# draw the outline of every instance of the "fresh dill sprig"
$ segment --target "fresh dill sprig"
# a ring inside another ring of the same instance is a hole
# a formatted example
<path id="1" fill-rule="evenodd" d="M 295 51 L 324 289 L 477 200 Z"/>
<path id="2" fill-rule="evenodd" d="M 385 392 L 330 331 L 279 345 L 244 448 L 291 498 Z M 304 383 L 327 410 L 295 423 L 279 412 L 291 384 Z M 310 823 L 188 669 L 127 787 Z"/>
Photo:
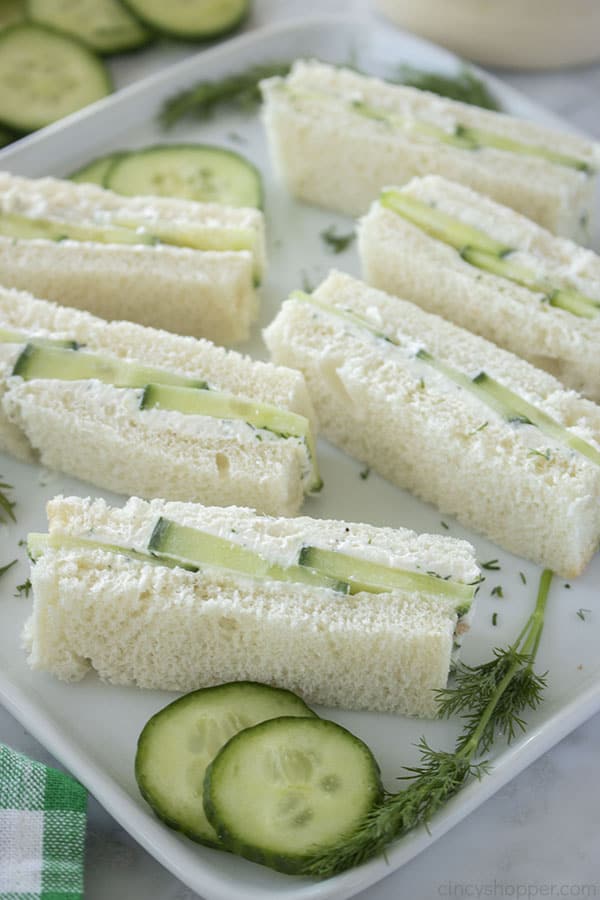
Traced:
<path id="1" fill-rule="evenodd" d="M 485 83 L 469 69 L 464 66 L 456 76 L 445 76 L 437 73 L 427 72 L 405 65 L 400 68 L 400 79 L 401 83 L 469 104 L 496 111 L 500 110 L 500 105 Z"/>
<path id="2" fill-rule="evenodd" d="M 12 485 L 9 484 L 0 480 L 0 523 L 5 523 L 10 520 L 14 522 L 16 521 L 14 513 L 15 502 L 9 499 L 5 492 L 6 491 L 12 490 Z"/>
<path id="3" fill-rule="evenodd" d="M 7 572 L 17 563 L 17 559 L 14 559 L 9 563 L 5 565 L 0 567 L 0 577 L 4 575 Z"/>
<path id="4" fill-rule="evenodd" d="M 322 240 L 332 253 L 338 254 L 346 250 L 354 240 L 356 236 L 354 229 L 346 233 L 338 233 L 335 225 L 330 225 L 327 229 L 323 230 L 320 235 Z"/>
<path id="5" fill-rule="evenodd" d="M 291 63 L 274 62 L 253 66 L 245 70 L 218 80 L 201 82 L 190 89 L 182 92 L 167 100 L 160 114 L 161 125 L 169 129 L 185 116 L 190 115 L 203 119 L 209 118 L 218 106 L 225 104 L 233 105 L 238 110 L 245 112 L 253 112 L 260 103 L 259 81 L 274 76 L 286 76 L 291 68 Z"/>
<path id="6" fill-rule="evenodd" d="M 541 576 L 535 608 L 515 642 L 506 649 L 494 651 L 494 660 L 477 667 L 459 666 L 455 687 L 438 692 L 441 716 L 458 714 L 465 719 L 465 726 L 453 752 L 435 750 L 422 738 L 418 746 L 421 758 L 418 766 L 407 768 L 407 787 L 398 793 L 387 793 L 381 804 L 373 809 L 355 832 L 336 845 L 314 855 L 304 866 L 301 873 L 321 878 L 330 877 L 383 853 L 390 844 L 419 825 L 425 825 L 470 778 L 481 778 L 489 771 L 490 763 L 476 758 L 489 750 L 498 732 L 503 732 L 509 742 L 526 726 L 522 715 L 527 708 L 535 709 L 541 700 L 545 679 L 532 671 L 543 628 L 546 604 L 553 573 L 546 569 Z"/>

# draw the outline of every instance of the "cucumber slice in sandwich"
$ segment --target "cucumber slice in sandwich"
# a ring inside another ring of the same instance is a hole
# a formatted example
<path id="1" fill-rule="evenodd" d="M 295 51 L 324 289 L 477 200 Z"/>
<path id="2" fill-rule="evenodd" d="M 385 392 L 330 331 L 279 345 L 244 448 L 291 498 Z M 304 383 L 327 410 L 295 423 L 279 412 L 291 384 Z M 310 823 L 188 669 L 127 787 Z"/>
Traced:
<path id="1" fill-rule="evenodd" d="M 156 524 L 148 544 L 148 552 L 157 558 L 178 562 L 190 563 L 201 567 L 215 567 L 256 578 L 268 579 L 278 581 L 299 583 L 326 588 L 342 593 L 347 593 L 349 587 L 345 582 L 311 570 L 307 567 L 292 565 L 286 567 L 270 561 L 237 543 L 201 530 L 182 525 L 161 517 Z"/>
<path id="2" fill-rule="evenodd" d="M 67 220 L 36 218 L 10 213 L 0 212 L 0 235 L 20 239 L 43 239 L 55 241 L 67 240 L 88 241 L 99 243 L 118 244 L 153 245 L 157 243 L 157 238 L 153 235 L 142 231 L 116 225 L 103 225 L 71 222 Z"/>
<path id="3" fill-rule="evenodd" d="M 239 26 L 249 10 L 249 0 L 197 0 L 193 3 L 188 0 L 170 0 L 166 3 L 161 0 L 124 0 L 126 5 L 136 17 L 150 28 L 163 35 L 190 41 L 200 41 L 215 38 L 233 30 Z"/>
<path id="4" fill-rule="evenodd" d="M 349 105 L 353 111 L 364 117 L 385 123 L 390 128 L 405 131 L 411 135 L 431 137 L 444 143 L 469 151 L 491 148 L 522 156 L 530 156 L 543 159 L 551 163 L 573 169 L 587 175 L 595 174 L 595 168 L 586 161 L 570 155 L 557 152 L 547 147 L 526 143 L 485 130 L 459 124 L 450 132 L 425 120 L 405 117 L 387 109 L 374 107 L 359 101 L 352 101 Z"/>
<path id="5" fill-rule="evenodd" d="M 574 289 L 568 288 L 557 288 L 550 283 L 540 279 L 530 270 L 513 262 L 508 257 L 500 258 L 477 248 L 467 246 L 461 250 L 461 257 L 471 265 L 511 281 L 532 291 L 542 294 L 549 305 L 562 309 L 579 317 L 593 319 L 600 315 L 600 302 L 589 297 Z"/>
<path id="6" fill-rule="evenodd" d="M 303 416 L 267 403 L 241 398 L 223 392 L 213 391 L 202 392 L 161 382 L 157 384 L 147 384 L 140 403 L 141 409 L 160 409 L 180 412 L 189 415 L 207 415 L 224 419 L 243 420 L 256 429 L 265 429 L 283 438 L 296 437 L 301 439 L 305 442 L 312 468 L 311 491 L 318 492 L 323 485 L 318 471 L 316 447 L 309 420 Z"/>
<path id="7" fill-rule="evenodd" d="M 115 161 L 124 154 L 120 152 L 115 152 L 99 157 L 72 173 L 68 178 L 77 183 L 87 183 L 96 184 L 102 187 L 106 187 L 105 180 L 107 173 Z"/>
<path id="8" fill-rule="evenodd" d="M 113 54 L 141 47 L 149 42 L 153 36 L 152 32 L 146 28 L 117 0 L 27 0 L 27 15 L 30 20 L 55 29 L 79 39 L 94 51 L 101 54 Z"/>
<path id="9" fill-rule="evenodd" d="M 168 145 L 164 144 L 128 153 L 116 159 L 106 175 L 104 187 L 126 196 L 145 195 L 173 197 L 202 202 L 215 202 L 227 205 L 260 208 L 262 204 L 262 187 L 260 173 L 248 160 L 231 150 L 209 145 L 194 144 Z"/>
<path id="10" fill-rule="evenodd" d="M 433 573 L 422 573 L 390 567 L 336 551 L 323 549 L 313 546 L 305 546 L 300 553 L 299 564 L 330 577 L 342 579 L 348 583 L 352 594 L 364 591 L 371 593 L 382 593 L 398 589 L 447 596 L 456 598 L 458 615 L 464 615 L 470 607 L 476 586 L 445 579 Z"/>
<path id="11" fill-rule="evenodd" d="M 0 327 L 0 343 L 4 343 L 25 344 L 29 343 L 38 347 L 50 347 L 77 350 L 79 346 L 76 341 L 68 339 L 63 340 L 51 338 L 34 338 L 24 333 L 7 329 Z"/>
<path id="12" fill-rule="evenodd" d="M 468 246 L 497 257 L 501 257 L 511 252 L 513 248 L 495 240 L 479 230 L 404 192 L 393 190 L 385 190 L 380 194 L 379 202 L 385 208 L 406 219 L 432 237 L 459 250 Z"/>
<path id="13" fill-rule="evenodd" d="M 23 23 L 11 27 L 0 33 L 0 123 L 19 132 L 29 132 L 49 124 L 109 94 L 112 86 L 108 71 L 100 59 L 83 44 L 69 36 L 33 23 Z"/>
<path id="14" fill-rule="evenodd" d="M 212 847 L 222 847 L 217 834 L 205 815 L 203 807 L 203 788 L 206 769 L 229 739 L 244 729 L 277 717 L 295 717 L 316 718 L 315 713 L 297 696 L 289 691 L 253 682 L 243 681 L 229 683 L 192 692 L 176 700 L 158 712 L 148 721 L 139 737 L 135 762 L 135 775 L 141 794 L 161 820 L 194 840 Z"/>
<path id="15" fill-rule="evenodd" d="M 549 305 L 560 308 L 580 317 L 594 318 L 600 315 L 600 303 L 571 288 L 557 287 L 544 279 L 540 280 L 532 271 L 511 261 L 510 256 L 516 249 L 497 241 L 481 231 L 404 192 L 386 189 L 380 196 L 380 204 L 413 224 L 432 237 L 458 250 L 465 262 L 490 273 L 507 279 L 528 289 L 542 294 Z"/>
<path id="16" fill-rule="evenodd" d="M 208 388 L 206 382 L 151 367 L 144 366 L 115 358 L 110 358 L 80 350 L 68 349 L 48 343 L 40 346 L 37 342 L 29 342 L 19 356 L 12 370 L 12 375 L 19 376 L 27 381 L 35 379 L 52 379 L 65 381 L 93 379 L 118 387 L 143 388 L 151 381 L 160 381 L 166 384 L 183 385 L 195 390 Z"/>
<path id="17" fill-rule="evenodd" d="M 117 554 L 142 563 L 154 565 L 163 565 L 169 568 L 182 568 L 192 572 L 198 572 L 198 566 L 181 561 L 175 562 L 166 559 L 159 561 L 155 559 L 147 553 L 130 548 L 97 540 L 61 534 L 30 533 L 27 538 L 27 548 L 30 559 L 34 564 L 48 549 L 85 552 L 102 551 Z"/>
<path id="18" fill-rule="evenodd" d="M 341 842 L 355 830 L 384 796 L 379 767 L 369 748 L 361 740 L 341 726 L 322 719 L 279 717 L 244 730 L 229 740 L 207 769 L 204 786 L 204 809 L 208 819 L 227 849 L 251 860 L 291 874 L 299 872 L 307 858 Z"/>
<path id="19" fill-rule="evenodd" d="M 600 451 L 566 428 L 534 405 L 528 402 L 483 371 L 473 378 L 436 358 L 423 348 L 416 353 L 417 358 L 427 365 L 435 369 L 451 381 L 475 395 L 483 404 L 499 413 L 508 422 L 526 424 L 534 426 L 550 437 L 558 444 L 568 448 L 584 456 L 596 465 L 600 465 Z M 290 296 L 300 301 L 309 303 L 327 314 L 332 315 L 368 332 L 373 336 L 396 346 L 401 346 L 396 339 L 373 327 L 368 321 L 356 313 L 329 305 L 303 292 L 297 291 Z"/>

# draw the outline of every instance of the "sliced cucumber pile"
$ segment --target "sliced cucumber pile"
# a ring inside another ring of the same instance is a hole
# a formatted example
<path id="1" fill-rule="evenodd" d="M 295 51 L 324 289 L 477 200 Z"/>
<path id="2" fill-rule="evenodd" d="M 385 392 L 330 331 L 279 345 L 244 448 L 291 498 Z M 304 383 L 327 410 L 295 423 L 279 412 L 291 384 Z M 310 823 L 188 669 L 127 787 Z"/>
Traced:
<path id="1" fill-rule="evenodd" d="M 112 89 L 111 81 L 107 70 L 100 59 L 83 44 L 74 38 L 34 23 L 16 24 L 0 33 L 0 123 L 19 132 L 29 132 L 49 124 L 109 94 Z"/>
<path id="2" fill-rule="evenodd" d="M 230 150 L 210 145 L 166 145 L 157 145 L 123 155 L 115 160 L 104 176 L 104 187 L 126 196 L 149 195 L 173 197 L 204 202 L 216 202 L 234 206 L 260 207 L 262 203 L 262 188 L 260 174 L 252 164 L 240 155 Z"/>
<path id="3" fill-rule="evenodd" d="M 102 54 L 113 54 L 137 48 L 146 44 L 152 39 L 153 34 L 128 12 L 119 0 L 27 0 L 27 15 L 30 20 L 56 29 L 80 39 L 93 50 Z"/>
<path id="4" fill-rule="evenodd" d="M 135 764 L 135 774 L 141 793 L 157 815 L 169 825 L 197 841 L 213 846 L 221 846 L 218 837 L 205 815 L 202 801 L 205 770 L 224 744 L 241 730 L 275 717 L 316 717 L 303 701 L 291 692 L 251 682 L 235 682 L 193 692 L 173 702 L 150 719 L 140 735 Z"/>
<path id="5" fill-rule="evenodd" d="M 190 0 L 137 0 L 124 0 L 132 13 L 149 27 L 164 35 L 186 40 L 201 40 L 213 38 L 224 34 L 236 28 L 247 14 L 249 7 L 249 0 Z"/>
<path id="6" fill-rule="evenodd" d="M 352 834 L 382 797 L 383 791 L 378 764 L 366 744 L 344 728 L 329 720 L 283 717 L 274 718 L 240 732 L 229 740 L 207 769 L 204 784 L 204 812 L 226 849 L 251 860 L 291 874 L 300 872 L 309 858 L 339 843 Z"/>

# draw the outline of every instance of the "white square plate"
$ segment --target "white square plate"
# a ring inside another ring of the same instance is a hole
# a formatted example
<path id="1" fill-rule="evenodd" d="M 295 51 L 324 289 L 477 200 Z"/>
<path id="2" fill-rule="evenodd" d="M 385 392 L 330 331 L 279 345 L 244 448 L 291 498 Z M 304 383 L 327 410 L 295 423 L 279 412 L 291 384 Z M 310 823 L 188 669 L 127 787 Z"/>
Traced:
<path id="1" fill-rule="evenodd" d="M 528 734 L 506 749 L 499 740 L 492 773 L 480 782 L 469 784 L 431 824 L 430 831 L 418 830 L 395 846 L 387 856 L 321 884 L 289 877 L 192 843 L 157 821 L 136 790 L 133 769 L 136 739 L 146 719 L 172 698 L 170 694 L 106 686 L 92 676 L 71 686 L 27 668 L 19 636 L 32 601 L 14 597 L 16 584 L 28 577 L 25 551 L 16 544 L 31 530 L 45 530 L 44 502 L 56 493 L 101 494 L 84 484 L 0 457 L 0 474 L 16 488 L 18 525 L 0 529 L 0 565 L 17 555 L 21 562 L 0 583 L 0 701 L 70 769 L 130 833 L 173 873 L 208 900 L 301 900 L 349 897 L 387 875 L 432 842 L 576 726 L 600 708 L 599 609 L 596 597 L 600 571 L 599 557 L 573 586 L 555 578 L 538 664 L 540 670 L 549 669 L 549 682 L 544 704 L 529 720 Z M 314 56 L 336 63 L 351 62 L 368 72 L 386 75 L 403 63 L 447 73 L 456 72 L 460 62 L 447 52 L 407 34 L 345 17 L 320 19 L 266 29 L 227 42 L 157 74 L 0 152 L 0 168 L 27 175 L 67 174 L 101 153 L 120 148 L 142 146 L 164 140 L 222 143 L 249 156 L 264 173 L 271 267 L 263 293 L 261 326 L 270 322 L 287 293 L 307 281 L 314 284 L 333 266 L 360 274 L 354 249 L 333 257 L 323 245 L 319 232 L 334 223 L 347 231 L 349 220 L 294 203 L 273 180 L 259 118 L 232 112 L 220 114 L 205 122 L 188 122 L 165 134 L 156 122 L 163 100 L 201 80 L 214 79 L 256 63 Z M 306 502 L 306 514 L 409 527 L 468 538 L 475 544 L 480 561 L 499 559 L 500 571 L 486 571 L 473 628 L 465 641 L 464 658 L 468 663 L 488 659 L 494 647 L 508 644 L 532 608 L 540 572 L 536 567 L 508 554 L 449 520 L 446 532 L 438 512 L 373 475 L 363 481 L 358 464 L 321 441 L 320 450 L 325 488 L 319 497 Z M 320 710 L 365 738 L 378 758 L 388 787 L 417 757 L 414 745 L 422 734 L 435 747 L 450 748 L 460 726 L 454 722 L 426 722 L 388 715 Z M 568 130 L 568 126 L 491 77 L 484 76 L 507 112 Z M 260 357 L 265 355 L 257 327 L 254 340 L 242 349 Z M 503 599 L 490 594 L 496 585 L 503 586 Z"/>

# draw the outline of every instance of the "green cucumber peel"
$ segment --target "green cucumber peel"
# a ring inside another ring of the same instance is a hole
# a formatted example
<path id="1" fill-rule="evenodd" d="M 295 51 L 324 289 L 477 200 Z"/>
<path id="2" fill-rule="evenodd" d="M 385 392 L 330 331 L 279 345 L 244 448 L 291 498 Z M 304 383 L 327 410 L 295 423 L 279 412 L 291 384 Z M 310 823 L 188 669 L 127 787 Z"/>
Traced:
<path id="1" fill-rule="evenodd" d="M 466 246 L 461 251 L 461 256 L 467 263 L 490 273 L 511 281 L 534 292 L 542 294 L 545 302 L 554 307 L 559 308 L 579 317 L 593 319 L 600 315 L 600 301 L 594 300 L 572 288 L 557 288 L 543 279 L 538 279 L 535 273 L 528 269 L 513 262 L 508 258 L 499 258 L 473 246 Z"/>
<path id="2" fill-rule="evenodd" d="M 472 143 L 472 149 L 492 148 L 520 155 L 537 157 L 554 164 L 559 165 L 579 171 L 587 175 L 595 175 L 595 168 L 586 161 L 567 154 L 560 153 L 544 146 L 526 143 L 485 130 L 469 126 L 457 125 L 455 134 Z"/>
<path id="3" fill-rule="evenodd" d="M 25 344 L 29 343 L 36 346 L 47 346 L 73 350 L 77 350 L 80 346 L 76 340 L 67 340 L 37 337 L 32 337 L 24 333 L 0 327 L 0 343 L 19 344 Z"/>
<path id="4" fill-rule="evenodd" d="M 379 593 L 402 590 L 448 596 L 457 600 L 457 609 L 462 616 L 469 610 L 476 586 L 446 579 L 433 573 L 424 573 L 387 566 L 333 550 L 326 550 L 312 546 L 306 546 L 300 551 L 299 564 L 333 578 L 341 578 L 349 584 L 351 594 L 362 592 Z"/>
<path id="5" fill-rule="evenodd" d="M 384 123 L 391 128 L 401 130 L 416 136 L 431 137 L 447 144 L 469 151 L 475 151 L 492 148 L 517 155 L 539 158 L 551 163 L 572 169 L 588 176 L 595 174 L 595 169 L 589 162 L 570 155 L 557 152 L 543 146 L 518 141 L 483 129 L 457 124 L 452 132 L 421 119 L 411 119 L 389 110 L 372 106 L 361 101 L 350 101 L 350 108 L 361 116 Z"/>
<path id="6" fill-rule="evenodd" d="M 315 492 L 321 489 L 323 483 L 318 471 L 316 450 L 314 438 L 309 420 L 300 414 L 261 401 L 249 400 L 219 391 L 208 391 L 201 393 L 193 389 L 183 386 L 150 383 L 146 385 L 140 402 L 140 409 L 158 409 L 181 412 L 182 414 L 211 416 L 217 418 L 244 421 L 257 430 L 267 430 L 281 438 L 295 437 L 304 441 L 312 468 L 310 491 Z"/>
<path id="7" fill-rule="evenodd" d="M 152 234 L 116 224 L 104 225 L 88 223 L 77 223 L 66 220 L 37 218 L 11 213 L 0 213 L 0 235 L 28 240 L 43 239 L 58 242 L 65 240 L 112 244 L 143 245 L 155 245 L 158 239 Z"/>
<path id="8" fill-rule="evenodd" d="M 68 551 L 100 551 L 117 554 L 146 564 L 161 565 L 171 568 L 179 567 L 195 573 L 199 570 L 197 566 L 181 561 L 177 563 L 167 559 L 163 560 L 156 558 L 150 554 L 118 545 L 97 540 L 53 533 L 54 534 L 30 533 L 27 539 L 27 548 L 30 559 L 34 564 L 47 550 Z"/>
<path id="9" fill-rule="evenodd" d="M 208 388 L 206 382 L 151 367 L 144 366 L 116 358 L 111 358 L 77 349 L 71 349 L 51 343 L 43 345 L 36 341 L 27 344 L 19 356 L 12 370 L 12 376 L 21 376 L 24 380 L 41 379 L 60 380 L 65 381 L 94 379 L 120 388 L 143 388 L 151 381 L 159 382 L 163 384 L 184 385 L 190 389 L 200 390 Z"/>
<path id="10" fill-rule="evenodd" d="M 457 385 L 473 394 L 483 403 L 500 414 L 507 422 L 527 424 L 534 426 L 560 444 L 569 448 L 584 456 L 596 465 L 600 465 L 600 451 L 571 432 L 554 419 L 484 372 L 480 372 L 473 378 L 437 359 L 424 349 L 417 351 L 416 357 Z M 307 303 L 324 312 L 369 332 L 372 336 L 382 339 L 396 347 L 401 347 L 400 342 L 372 327 L 368 321 L 355 313 L 331 306 L 304 292 L 297 291 L 292 293 L 291 298 Z"/>
<path id="11" fill-rule="evenodd" d="M 466 224 L 455 218 L 405 192 L 391 189 L 382 192 L 379 199 L 380 205 L 406 219 L 434 238 L 460 251 L 465 247 L 477 249 L 495 257 L 502 257 L 511 252 L 512 248 L 490 237 L 486 233 Z"/>
<path id="12" fill-rule="evenodd" d="M 244 547 L 238 543 L 198 529 L 176 523 L 164 517 L 159 517 L 148 543 L 148 552 L 159 559 L 167 559 L 174 563 L 181 561 L 198 566 L 214 568 L 255 578 L 284 582 L 301 583 L 329 589 L 342 594 L 348 593 L 348 585 L 339 579 L 320 574 L 310 569 L 296 565 L 284 566 L 271 562 L 257 553 Z"/>

